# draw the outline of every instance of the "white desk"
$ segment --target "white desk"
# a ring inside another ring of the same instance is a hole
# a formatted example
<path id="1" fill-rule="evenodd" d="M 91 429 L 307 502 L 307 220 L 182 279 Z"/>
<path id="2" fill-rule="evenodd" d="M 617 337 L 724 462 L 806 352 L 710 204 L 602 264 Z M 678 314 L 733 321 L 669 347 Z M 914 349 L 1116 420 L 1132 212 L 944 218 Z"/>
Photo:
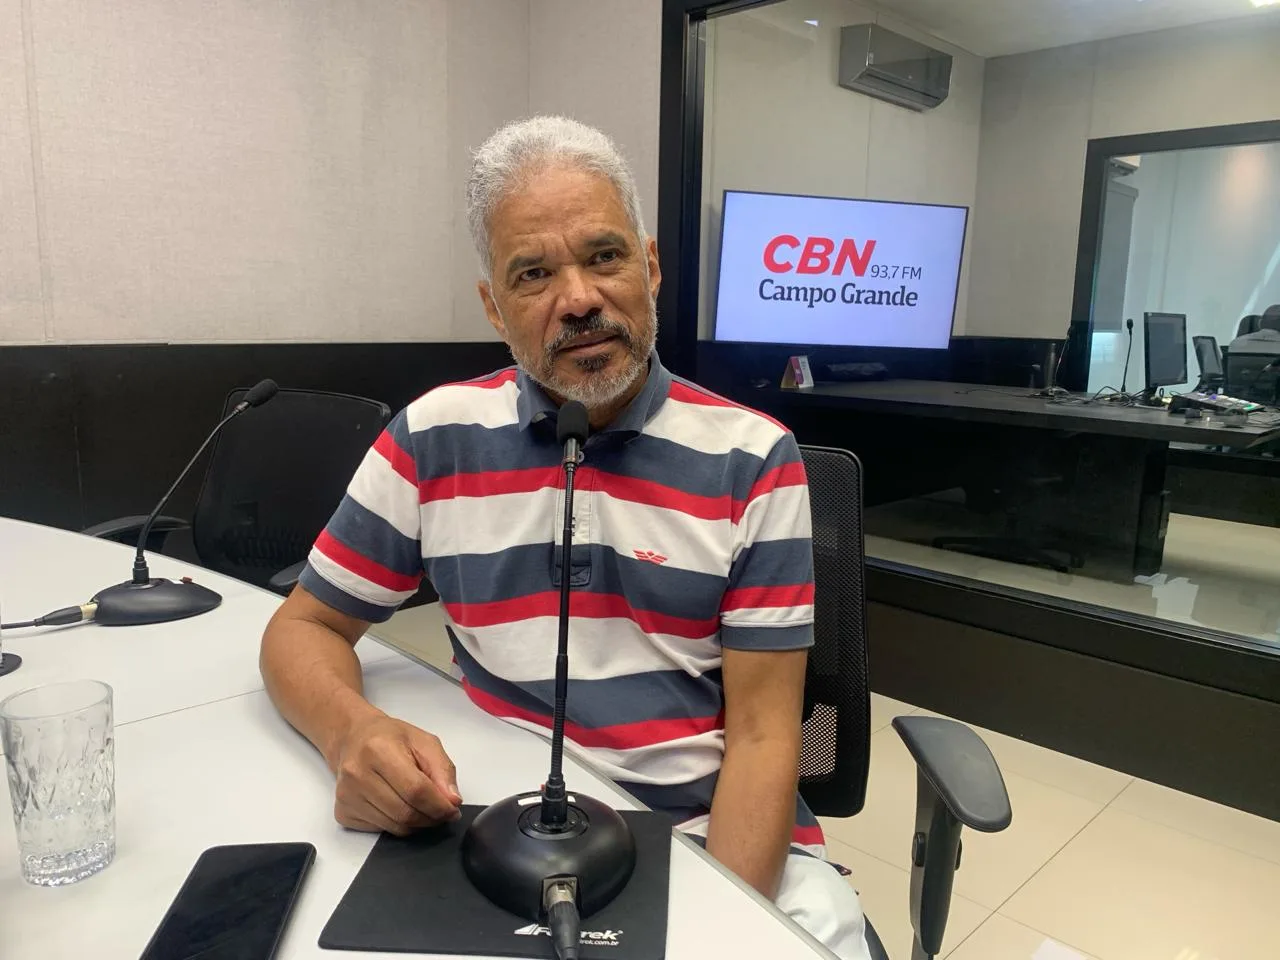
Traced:
<path id="1" fill-rule="evenodd" d="M 115 723 L 122 724 L 264 688 L 257 663 L 259 642 L 265 624 L 280 604 L 280 597 L 238 581 L 156 554 L 147 555 L 153 576 L 175 579 L 187 575 L 223 595 L 222 605 L 207 614 L 179 622 L 131 627 L 105 627 L 91 623 L 60 627 L 4 631 L 3 648 L 23 657 L 22 667 L 0 679 L 0 697 L 41 684 L 88 677 L 108 683 L 114 690 Z M 0 517 L 0 614 L 6 622 L 29 620 L 59 608 L 85 602 L 101 589 L 129 578 L 134 550 L 123 545 Z M 357 645 L 357 652 L 365 663 L 399 656 L 397 652 L 368 638 Z"/>
<path id="2" fill-rule="evenodd" d="M 98 676 L 117 688 L 117 860 L 102 873 L 69 888 L 37 889 L 19 879 L 14 831 L 0 826 L 0 954 L 7 960 L 136 959 L 199 853 L 216 844 L 307 840 L 318 850 L 279 956 L 283 959 L 393 956 L 320 951 L 317 936 L 374 844 L 375 836 L 342 830 L 332 818 L 332 778 L 318 754 L 278 716 L 255 677 L 258 637 L 279 600 L 255 589 L 156 558 L 156 575 L 195 574 L 225 596 L 222 608 L 191 621 L 146 628 L 74 628 L 37 640 L 35 631 L 11 644 L 15 651 L 39 661 L 39 680 L 27 663 L 0 686 L 0 693 L 71 676 Z M 536 737 L 474 709 L 457 685 L 429 668 L 374 647 L 375 662 L 365 662 L 367 696 L 381 708 L 439 735 L 458 766 L 460 790 L 468 803 L 487 803 L 542 782 L 548 752 Z M 731 957 L 753 960 L 809 960 L 830 954 L 689 842 L 673 841 L 667 957 L 673 960 Z M 70 535 L 0 520 L 0 586 L 33 605 L 6 616 L 27 618 L 87 596 L 128 565 L 128 550 Z M 568 783 L 622 808 L 634 808 L 636 802 L 566 757 Z M 64 591 L 38 582 L 60 566 L 69 568 Z M 29 562 L 13 563 L 11 545 L 20 541 L 30 548 Z"/>

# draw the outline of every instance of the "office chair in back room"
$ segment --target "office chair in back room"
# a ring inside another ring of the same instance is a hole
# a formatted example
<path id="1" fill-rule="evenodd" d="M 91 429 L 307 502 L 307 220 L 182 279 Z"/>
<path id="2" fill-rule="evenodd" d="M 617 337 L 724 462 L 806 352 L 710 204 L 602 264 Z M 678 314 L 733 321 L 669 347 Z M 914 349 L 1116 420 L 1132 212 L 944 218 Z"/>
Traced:
<path id="1" fill-rule="evenodd" d="M 810 809 L 818 816 L 847 817 L 862 811 L 871 759 L 861 464 L 853 454 L 839 449 L 801 446 L 810 491 L 815 579 L 815 642 L 806 674 L 799 789 Z M 943 718 L 907 716 L 892 721 L 918 765 L 915 829 L 911 842 L 911 920 L 915 935 L 910 960 L 929 960 L 940 952 L 948 914 L 953 878 L 959 866 L 961 826 L 988 832 L 1002 831 L 1012 821 L 1009 800 L 997 763 L 982 740 L 965 725 Z M 868 917 L 867 938 L 873 960 L 889 960 Z"/>
<path id="2" fill-rule="evenodd" d="M 1267 308 L 1262 314 L 1248 315 L 1242 318 L 1238 325 L 1236 335 L 1241 336 L 1257 332 L 1264 329 L 1280 331 L 1280 304 L 1274 304 Z"/>
<path id="3" fill-rule="evenodd" d="M 165 516 L 158 518 L 148 549 L 160 549 L 163 534 L 191 527 L 197 556 L 204 567 L 286 595 L 293 587 L 309 549 L 341 500 L 351 476 L 392 415 L 387 405 L 373 400 L 328 392 L 281 389 L 272 401 L 229 424 L 215 442 L 191 523 Z M 126 517 L 89 527 L 86 534 L 135 545 L 144 517 Z M 224 404 L 224 416 L 244 397 L 246 389 L 232 390 Z"/>

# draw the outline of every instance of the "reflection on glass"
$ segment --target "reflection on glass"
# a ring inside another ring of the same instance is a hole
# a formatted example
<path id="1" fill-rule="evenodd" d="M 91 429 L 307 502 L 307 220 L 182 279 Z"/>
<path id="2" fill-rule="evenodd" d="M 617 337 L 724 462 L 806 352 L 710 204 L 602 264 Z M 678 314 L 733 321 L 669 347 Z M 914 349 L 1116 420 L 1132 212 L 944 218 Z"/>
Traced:
<path id="1" fill-rule="evenodd" d="M 1109 167 L 1094 303 L 1094 339 L 1089 384 L 1091 391 L 1121 384 L 1127 349 L 1123 320 L 1135 319 L 1135 337 L 1141 337 L 1142 316 L 1147 312 L 1183 313 L 1188 317 L 1187 364 L 1191 385 L 1200 366 L 1192 337 L 1211 337 L 1230 354 L 1268 357 L 1260 362 L 1227 360 L 1227 394 L 1274 403 L 1276 376 L 1260 369 L 1280 354 L 1280 142 L 1160 152 L 1114 159 Z M 1130 359 L 1128 385 L 1144 383 L 1144 355 L 1136 347 Z M 1276 326 L 1262 319 L 1269 308 Z"/>

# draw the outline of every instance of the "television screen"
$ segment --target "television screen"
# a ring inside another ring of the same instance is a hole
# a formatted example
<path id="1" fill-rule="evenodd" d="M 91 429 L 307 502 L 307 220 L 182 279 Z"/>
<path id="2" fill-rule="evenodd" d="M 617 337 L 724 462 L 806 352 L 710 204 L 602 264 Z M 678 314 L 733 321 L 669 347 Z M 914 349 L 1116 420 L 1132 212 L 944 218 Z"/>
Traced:
<path id="1" fill-rule="evenodd" d="M 953 323 L 968 211 L 966 207 L 725 191 L 715 333 L 716 340 L 799 344 L 942 349 L 948 346 Z"/>

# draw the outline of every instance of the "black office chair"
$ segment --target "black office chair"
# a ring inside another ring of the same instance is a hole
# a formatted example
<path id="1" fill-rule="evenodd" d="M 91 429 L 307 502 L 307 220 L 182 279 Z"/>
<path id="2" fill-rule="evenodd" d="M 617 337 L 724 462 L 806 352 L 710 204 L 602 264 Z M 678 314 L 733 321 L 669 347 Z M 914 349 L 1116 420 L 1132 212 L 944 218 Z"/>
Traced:
<path id="1" fill-rule="evenodd" d="M 1239 321 L 1237 329 L 1236 336 L 1242 336 L 1256 332 L 1261 328 L 1262 315 L 1246 315 Z"/>
<path id="2" fill-rule="evenodd" d="M 870 726 L 861 465 L 848 450 L 801 446 L 810 492 L 815 573 L 815 644 L 810 652 L 805 691 L 799 790 L 812 811 L 818 816 L 845 817 L 859 813 L 864 804 L 870 757 Z M 996 833 L 1011 823 L 1010 801 L 997 763 L 982 740 L 965 725 L 942 718 L 907 716 L 892 721 L 917 763 L 916 831 L 912 839 L 911 916 L 915 936 L 911 960 L 929 960 L 940 953 L 955 872 L 959 868 L 961 826 Z M 868 918 L 867 939 L 873 960 L 889 960 Z"/>
<path id="3" fill-rule="evenodd" d="M 168 532 L 189 528 L 202 566 L 287 596 L 295 583 L 311 546 L 340 501 L 353 473 L 392 415 L 388 405 L 372 400 L 328 392 L 281 389 L 272 401 L 231 422 L 215 442 L 191 524 L 170 516 L 159 517 L 146 547 L 159 551 Z M 89 535 L 135 545 L 145 516 L 133 516 L 100 523 L 83 531 Z M 242 399 L 246 389 L 231 391 L 224 406 L 224 415 Z"/>

